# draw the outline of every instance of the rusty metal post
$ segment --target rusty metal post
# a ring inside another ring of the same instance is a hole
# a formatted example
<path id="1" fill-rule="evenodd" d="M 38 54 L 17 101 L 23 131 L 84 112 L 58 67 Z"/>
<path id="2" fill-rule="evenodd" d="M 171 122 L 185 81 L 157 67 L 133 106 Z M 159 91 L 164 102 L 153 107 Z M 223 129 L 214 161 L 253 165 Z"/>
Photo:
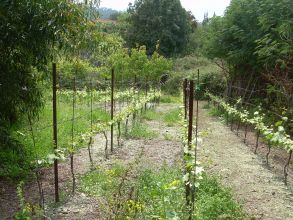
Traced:
<path id="1" fill-rule="evenodd" d="M 288 170 L 292 156 L 293 151 L 291 150 L 289 151 L 289 155 L 286 165 L 284 167 L 284 180 L 286 187 L 288 183 L 288 181 L 287 183 L 288 171 L 290 170 Z"/>
<path id="2" fill-rule="evenodd" d="M 198 134 L 199 116 L 199 95 L 200 89 L 199 76 L 200 72 L 198 68 L 197 78 L 196 93 L 196 124 L 195 137 L 195 141 L 194 158 L 194 164 L 194 177 L 193 192 L 192 190 L 193 195 L 192 196 L 193 210 L 193 212 L 195 208 L 196 190 L 195 185 L 196 179 L 197 157 L 198 138 Z M 191 94 L 193 94 L 193 90 L 191 90 Z M 193 109 L 193 106 L 192 107 Z"/>
<path id="3" fill-rule="evenodd" d="M 104 97 L 105 98 L 104 103 L 104 109 L 106 113 L 107 111 L 107 100 L 106 102 L 107 93 L 106 92 L 108 87 L 107 84 L 107 80 L 105 77 L 105 81 L 106 87 Z"/>
<path id="4" fill-rule="evenodd" d="M 245 121 L 245 130 L 244 139 L 244 143 L 248 142 L 247 141 L 248 125 L 247 121 L 246 123 Z"/>
<path id="5" fill-rule="evenodd" d="M 74 76 L 73 81 L 73 94 L 72 111 L 72 127 L 71 131 L 72 147 L 72 151 L 70 153 L 70 163 L 72 179 L 72 192 L 75 193 L 76 183 L 75 175 L 74 170 L 74 127 L 75 113 L 76 95 L 76 79 Z"/>
<path id="6" fill-rule="evenodd" d="M 111 121 L 113 120 L 114 114 L 114 79 L 115 81 L 114 76 L 115 78 L 114 73 L 114 69 L 112 69 L 111 84 Z M 114 126 L 115 125 L 111 124 L 111 152 L 113 152 L 113 138 Z"/>
<path id="7" fill-rule="evenodd" d="M 196 92 L 197 90 L 196 103 L 196 147 L 198 143 L 198 126 L 199 110 L 199 85 L 200 87 L 199 80 L 200 79 L 199 76 L 200 73 L 198 69 L 197 80 L 197 87 Z M 196 149 L 195 151 L 195 158 L 196 156 Z"/>
<path id="8" fill-rule="evenodd" d="M 189 92 L 188 109 L 189 107 L 188 116 L 188 150 L 191 151 L 192 149 L 192 140 L 193 122 L 193 108 L 194 90 L 194 82 L 195 81 L 191 80 L 189 82 Z M 190 210 L 189 211 L 189 218 L 190 220 L 192 219 L 193 205 L 193 198 L 194 193 L 190 185 L 189 185 L 187 189 L 187 199 Z M 191 177 L 191 170 L 189 170 L 189 177 Z"/>
<path id="9" fill-rule="evenodd" d="M 232 115 L 231 118 L 231 123 L 230 130 L 233 131 L 233 126 L 234 120 Z"/>
<path id="10" fill-rule="evenodd" d="M 254 154 L 255 153 L 256 155 L 257 151 L 259 144 L 260 132 L 261 131 L 257 130 L 257 134 L 256 141 Z"/>
<path id="11" fill-rule="evenodd" d="M 93 130 L 93 84 L 91 79 L 90 88 L 90 115 L 91 121 L 90 120 L 91 129 L 91 133 Z M 93 138 L 91 134 L 90 139 L 88 145 L 88 150 L 90 162 L 92 167 L 93 167 L 93 161 L 92 157 L 91 148 L 93 142 Z"/>
<path id="12" fill-rule="evenodd" d="M 187 79 L 184 79 L 183 84 L 183 95 L 184 109 L 184 117 L 186 120 L 187 116 Z"/>
<path id="13" fill-rule="evenodd" d="M 57 137 L 57 105 L 56 101 L 57 99 L 56 94 L 57 88 L 56 83 L 57 85 L 57 74 L 56 63 L 53 63 L 52 67 L 53 69 L 52 73 L 53 81 L 52 79 L 53 97 L 53 138 L 54 150 L 57 150 L 58 146 Z M 58 161 L 56 158 L 54 161 L 54 173 L 55 191 L 55 202 L 59 202 L 59 193 L 58 169 Z"/>
<path id="14" fill-rule="evenodd" d="M 148 79 L 146 79 L 145 90 L 145 97 L 147 97 L 148 93 Z M 147 101 L 145 104 L 145 112 L 147 109 Z"/>

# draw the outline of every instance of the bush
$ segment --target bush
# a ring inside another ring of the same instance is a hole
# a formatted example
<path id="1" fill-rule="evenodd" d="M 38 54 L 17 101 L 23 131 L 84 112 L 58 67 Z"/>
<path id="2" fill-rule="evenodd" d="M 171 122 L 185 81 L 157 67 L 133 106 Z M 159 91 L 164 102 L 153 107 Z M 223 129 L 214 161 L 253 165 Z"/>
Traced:
<path id="1" fill-rule="evenodd" d="M 226 83 L 225 80 L 222 75 L 218 72 L 208 72 L 201 75 L 200 76 L 200 85 L 198 91 L 199 91 L 198 95 L 199 95 L 198 99 L 202 99 L 206 98 L 204 96 L 207 91 L 208 91 L 214 94 L 220 94 L 224 92 L 226 87 Z"/>
<path id="2" fill-rule="evenodd" d="M 218 94 L 224 92 L 226 85 L 226 81 L 223 75 L 222 76 L 221 70 L 216 64 L 211 61 L 207 59 L 202 57 L 186 56 L 187 57 L 176 59 L 174 62 L 175 65 L 174 68 L 176 72 L 171 74 L 169 79 L 163 87 L 163 91 L 169 94 L 180 94 L 182 87 L 182 82 L 184 78 L 194 79 L 197 85 L 197 77 L 198 69 L 200 72 L 200 86 L 196 89 L 198 89 L 199 98 L 203 99 L 206 91 L 214 92 Z"/>
<path id="3" fill-rule="evenodd" d="M 76 86 L 79 88 L 83 88 L 86 86 L 90 85 L 90 84 L 89 80 L 93 80 L 97 79 L 98 73 L 98 68 L 92 65 L 87 61 L 79 59 L 78 60 L 72 61 L 62 61 L 59 66 L 60 80 L 60 85 L 62 89 L 62 87 L 69 88 L 67 87 L 72 88 L 73 84 L 72 81 L 75 76 L 76 79 Z"/>
<path id="4" fill-rule="evenodd" d="M 170 74 L 169 78 L 165 84 L 163 84 L 161 88 L 164 93 L 171 95 L 179 95 L 182 87 L 182 82 L 184 77 L 181 73 L 177 73 L 175 72 Z"/>
<path id="5" fill-rule="evenodd" d="M 29 171 L 29 164 L 27 159 L 29 154 L 28 153 L 24 151 L 24 149 L 23 145 L 12 137 L 9 133 L 8 129 L 1 127 L 0 128 L 0 162 L 1 160 L 0 167 L 0 177 L 9 177 L 13 178 L 20 177 L 24 177 Z"/>

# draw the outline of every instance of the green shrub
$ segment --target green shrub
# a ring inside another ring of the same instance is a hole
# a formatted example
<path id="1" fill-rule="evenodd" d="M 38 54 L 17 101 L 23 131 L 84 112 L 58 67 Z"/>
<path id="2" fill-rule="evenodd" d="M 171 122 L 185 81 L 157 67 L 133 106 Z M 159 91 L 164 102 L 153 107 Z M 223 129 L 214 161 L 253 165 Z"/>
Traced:
<path id="1" fill-rule="evenodd" d="M 24 147 L 16 138 L 11 136 L 9 131 L 5 128 L 0 127 L 0 162 L 1 160 L 0 167 L 0 177 L 12 177 L 10 178 L 22 177 L 26 175 L 29 170 L 29 152 L 26 151 Z"/>
<path id="2" fill-rule="evenodd" d="M 73 84 L 73 77 L 77 78 L 76 79 L 76 87 L 81 88 L 85 88 L 83 87 L 90 85 L 89 80 L 96 80 L 99 75 L 98 68 L 92 65 L 92 64 L 85 60 L 77 59 L 79 60 L 69 61 L 61 61 L 58 67 L 59 71 L 59 82 L 62 89 L 62 87 L 69 88 L 67 87 L 72 88 Z"/>
<path id="3" fill-rule="evenodd" d="M 180 73 L 174 72 L 169 75 L 169 78 L 165 84 L 161 86 L 162 91 L 166 94 L 173 95 L 179 95 L 182 89 L 182 82 L 184 77 L 185 76 Z"/>
<path id="4" fill-rule="evenodd" d="M 166 84 L 162 87 L 163 91 L 168 94 L 179 94 L 182 90 L 182 83 L 184 78 L 193 79 L 195 80 L 195 84 L 197 84 L 197 77 L 198 69 L 200 72 L 199 87 L 197 87 L 197 93 L 199 98 L 203 99 L 206 91 L 214 92 L 217 94 L 223 93 L 226 87 L 226 82 L 225 78 L 222 73 L 220 68 L 213 62 L 207 58 L 191 56 L 185 56 L 187 57 L 176 59 L 174 62 L 174 68 L 175 72 L 171 74 L 169 79 Z"/>

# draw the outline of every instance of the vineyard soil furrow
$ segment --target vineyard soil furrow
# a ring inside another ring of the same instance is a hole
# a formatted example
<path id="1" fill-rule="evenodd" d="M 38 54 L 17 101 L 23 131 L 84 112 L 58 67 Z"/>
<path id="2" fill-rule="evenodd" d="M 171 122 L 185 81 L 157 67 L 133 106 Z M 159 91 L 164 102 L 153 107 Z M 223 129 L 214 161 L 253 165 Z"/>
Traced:
<path id="1" fill-rule="evenodd" d="M 282 177 L 282 173 L 277 174 L 266 166 L 263 158 L 252 151 L 248 146 L 243 143 L 243 139 L 239 137 L 234 133 L 218 118 L 211 117 L 208 113 L 209 109 L 205 109 L 206 103 L 201 101 L 200 106 L 199 120 L 200 126 L 199 128 L 201 132 L 207 133 L 207 137 L 204 137 L 203 143 L 199 148 L 199 159 L 208 167 L 207 172 L 222 176 L 223 183 L 231 187 L 235 194 L 236 199 L 243 205 L 245 211 L 253 216 L 257 219 L 286 220 L 293 219 L 293 200 L 292 185 L 285 186 Z"/>

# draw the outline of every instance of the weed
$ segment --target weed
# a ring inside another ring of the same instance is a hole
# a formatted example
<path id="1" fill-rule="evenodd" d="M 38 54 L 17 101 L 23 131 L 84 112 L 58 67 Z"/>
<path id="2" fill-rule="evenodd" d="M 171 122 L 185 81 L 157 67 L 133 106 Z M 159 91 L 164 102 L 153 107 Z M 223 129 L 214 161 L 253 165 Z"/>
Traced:
<path id="1" fill-rule="evenodd" d="M 99 196 L 110 197 L 114 194 L 113 193 L 117 187 L 117 181 L 125 172 L 125 168 L 119 164 L 115 164 L 112 168 L 108 170 L 103 168 L 99 167 L 94 171 L 87 174 L 82 177 L 81 180 L 80 187 L 81 191 L 94 196 Z"/>
<path id="2" fill-rule="evenodd" d="M 182 175 L 181 170 L 176 167 L 169 167 L 165 165 L 160 169 L 156 172 L 151 170 L 146 170 L 142 172 L 138 179 L 137 185 L 138 193 L 138 197 L 137 201 L 145 208 L 140 212 L 136 219 L 186 219 L 185 206 L 184 192 L 185 192 L 184 184 L 181 180 Z"/>
<path id="3" fill-rule="evenodd" d="M 160 98 L 160 102 L 163 103 L 180 103 L 182 102 L 182 98 L 180 96 L 164 95 Z"/>
<path id="4" fill-rule="evenodd" d="M 223 116 L 223 112 L 219 110 L 216 108 L 212 107 L 212 109 L 211 107 L 208 113 L 210 116 L 221 117 Z"/>
<path id="5" fill-rule="evenodd" d="M 174 140 L 174 139 L 173 135 L 166 133 L 164 133 L 163 136 L 165 140 L 170 141 Z"/>
<path id="6" fill-rule="evenodd" d="M 219 182 L 218 177 L 211 177 L 205 174 L 204 173 L 202 181 L 200 179 L 200 186 L 197 192 L 196 215 L 198 219 L 207 219 L 211 220 L 224 219 L 244 219 L 244 214 L 240 205 L 233 200 L 233 196 L 230 188 L 223 187 Z"/>
<path id="7" fill-rule="evenodd" d="M 128 188 L 134 187 L 133 197 L 126 199 L 122 205 L 122 209 L 115 218 L 120 219 L 188 219 L 188 214 L 186 210 L 185 191 L 185 186 L 182 180 L 182 168 L 179 164 L 171 166 L 164 165 L 155 171 L 147 168 L 136 173 L 137 177 L 133 180 L 132 187 L 128 186 Z M 220 219 L 244 219 L 244 215 L 240 206 L 234 200 L 230 189 L 222 186 L 217 177 L 211 177 L 205 174 L 202 180 L 199 180 L 200 185 L 197 191 L 196 204 L 196 215 L 195 219 L 209 219 L 213 220 Z M 115 199 L 113 196 L 119 187 L 118 184 L 127 171 L 125 168 L 119 165 L 116 165 L 108 170 L 99 167 L 96 171 L 89 173 L 81 178 L 81 190 L 86 193 L 94 196 L 104 198 L 108 204 L 113 204 Z M 111 210 L 107 210 L 107 204 L 101 204 L 106 207 L 103 211 L 111 213 Z"/>
<path id="8" fill-rule="evenodd" d="M 166 125 L 170 127 L 173 126 L 179 122 L 180 120 L 179 113 L 180 115 L 180 109 L 178 108 L 176 109 L 171 111 L 165 114 L 163 120 L 164 118 L 164 122 L 168 124 Z"/>
<path id="9" fill-rule="evenodd" d="M 178 167 L 171 167 L 165 166 L 156 172 L 149 170 L 144 171 L 139 178 L 137 186 L 139 192 L 138 201 L 144 208 L 140 214 L 140 218 L 137 219 L 153 218 L 158 219 L 187 219 L 188 213 L 186 212 L 184 195 L 185 189 L 184 183 L 181 179 L 182 173 Z M 218 177 L 211 177 L 204 174 L 203 179 L 199 181 L 200 185 L 198 192 L 197 190 L 196 207 L 196 215 L 195 219 L 209 219 L 213 220 L 220 219 L 244 219 L 244 215 L 241 208 L 233 199 L 231 189 L 223 187 L 219 182 Z"/>
<path id="10" fill-rule="evenodd" d="M 203 107 L 203 109 L 210 109 L 211 108 L 210 103 L 206 103 Z"/>
<path id="11" fill-rule="evenodd" d="M 117 192 L 119 192 L 121 184 L 120 184 L 127 171 L 125 167 L 116 162 L 111 169 L 99 167 L 94 171 L 90 172 L 82 177 L 81 176 L 80 183 L 80 189 L 81 191 L 97 198 L 102 198 L 102 199 L 99 205 L 104 215 L 109 216 L 113 215 L 114 209 L 119 201 L 117 201 Z"/>
<path id="12" fill-rule="evenodd" d="M 156 132 L 149 130 L 149 129 L 146 125 L 141 122 L 136 122 L 133 126 L 131 130 L 128 132 L 127 137 L 127 138 L 140 139 L 140 138 L 147 139 L 152 139 L 158 137 L 158 134 Z"/>
<path id="13" fill-rule="evenodd" d="M 41 217 L 41 210 L 39 206 L 38 205 L 34 205 L 26 202 L 25 200 L 23 188 L 24 186 L 24 182 L 22 181 L 18 184 L 17 189 L 17 195 L 19 200 L 20 210 L 21 211 L 18 211 L 15 217 L 16 220 L 23 220 L 36 219 L 40 219 Z"/>
<path id="14" fill-rule="evenodd" d="M 142 114 L 141 117 L 141 118 L 149 121 L 154 120 L 156 120 L 160 118 L 160 115 L 156 112 L 153 110 L 148 110 Z"/>

